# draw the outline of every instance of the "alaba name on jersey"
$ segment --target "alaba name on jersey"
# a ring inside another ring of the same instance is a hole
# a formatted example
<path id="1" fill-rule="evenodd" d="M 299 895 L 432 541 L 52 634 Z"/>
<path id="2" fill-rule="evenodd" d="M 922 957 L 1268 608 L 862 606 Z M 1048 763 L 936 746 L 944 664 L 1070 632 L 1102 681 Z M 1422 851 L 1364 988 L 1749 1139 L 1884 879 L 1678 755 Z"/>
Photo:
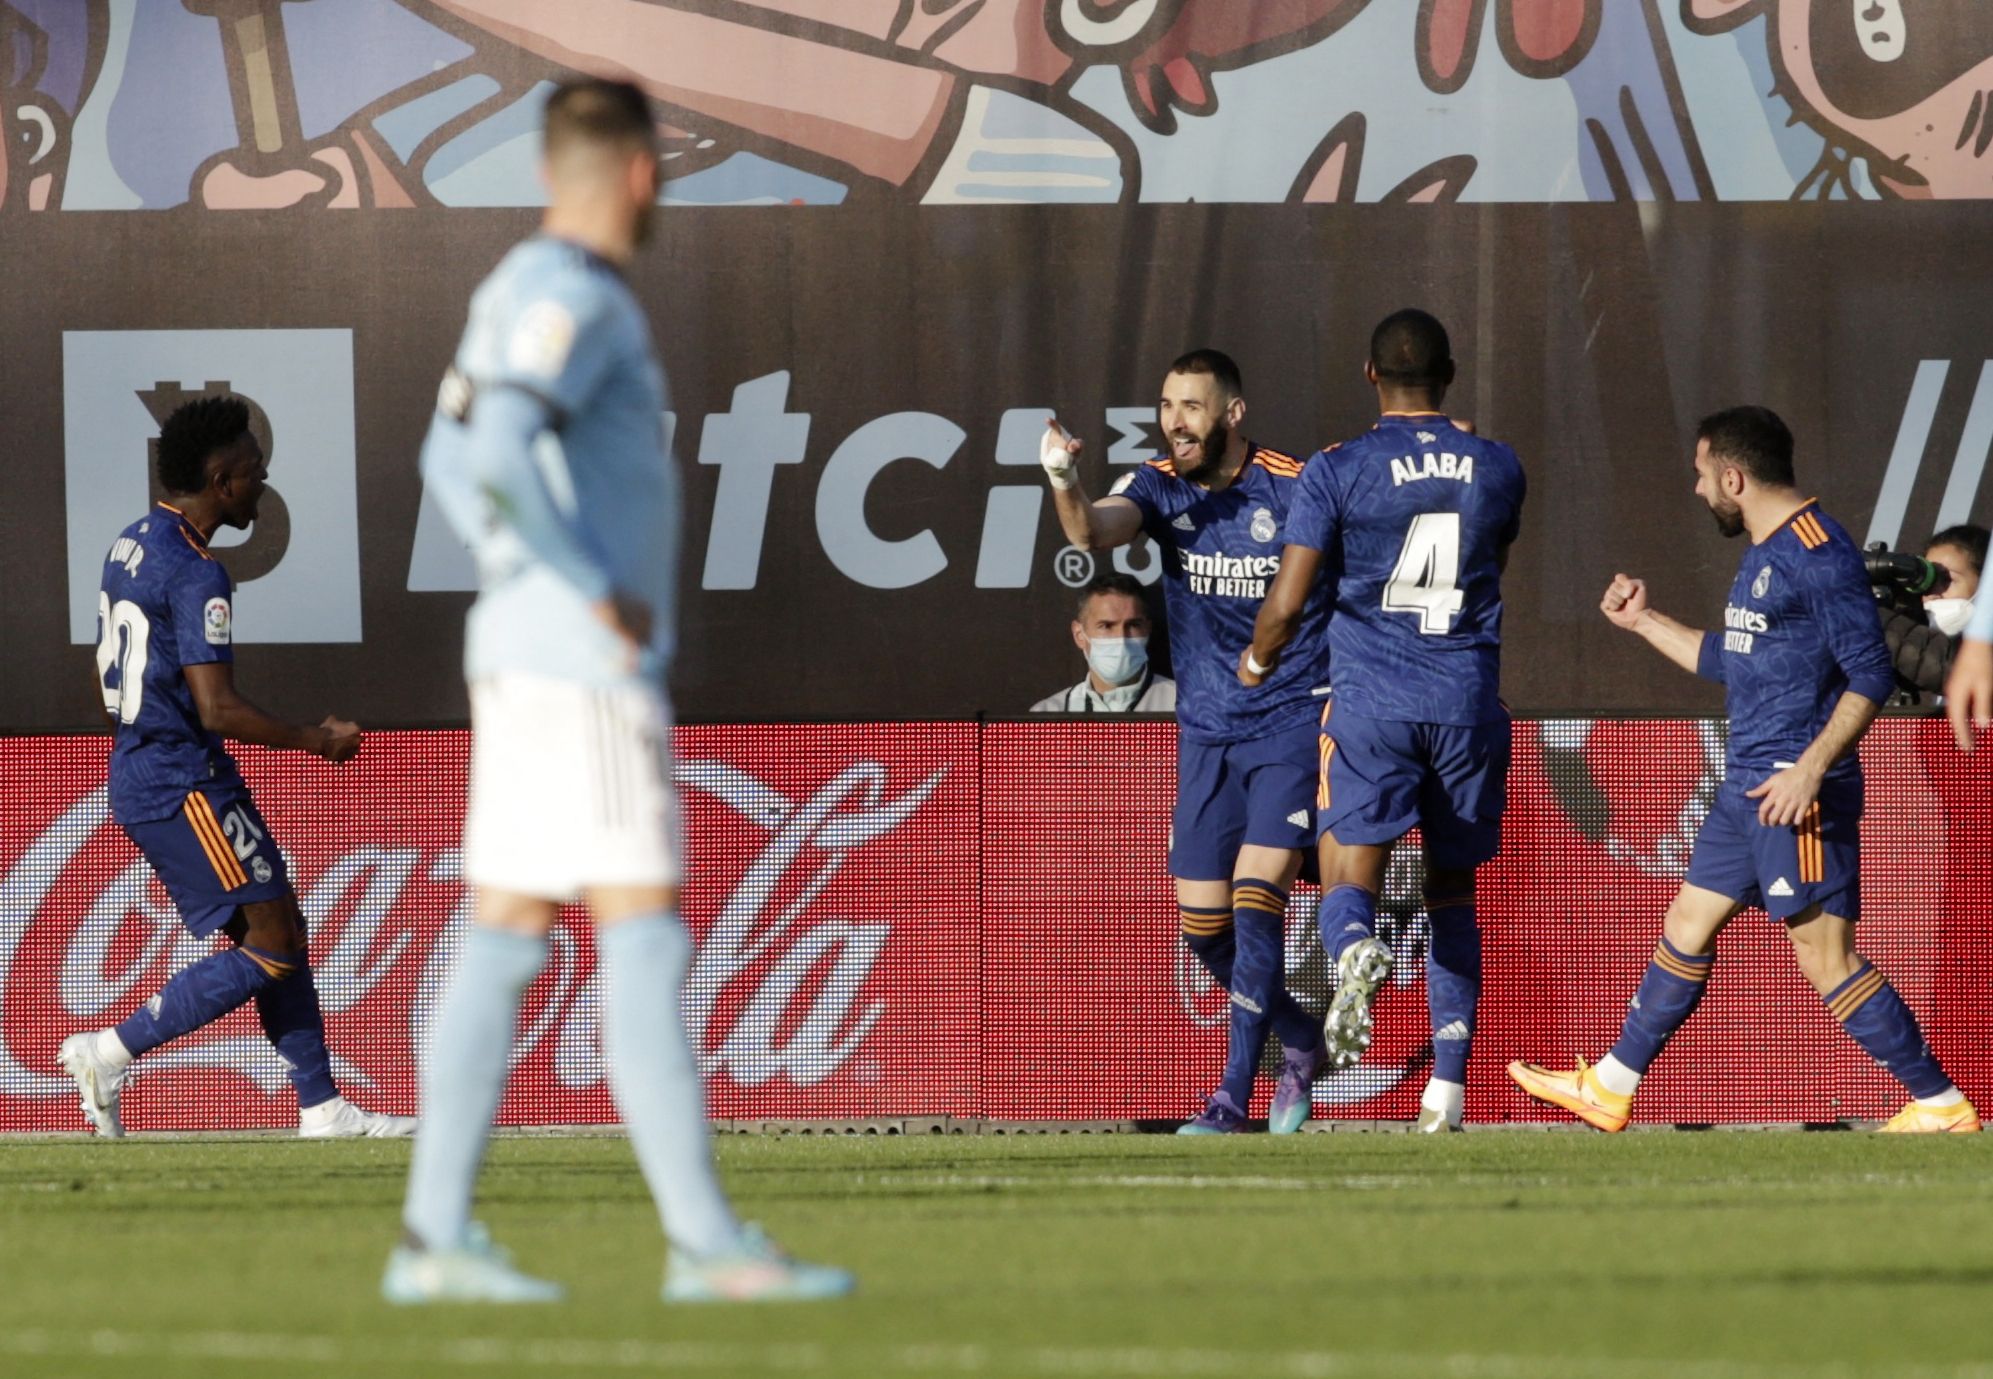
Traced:
<path id="1" fill-rule="evenodd" d="M 1501 620 L 1500 562 L 1518 533 L 1526 486 L 1521 464 L 1510 446 L 1463 431 L 1439 413 L 1390 414 L 1363 436 L 1317 453 L 1305 466 L 1289 518 L 1289 542 L 1323 552 L 1322 582 L 1335 592 L 1329 627 L 1336 707 L 1387 720 L 1463 725 L 1492 721 L 1505 714 L 1498 697 Z"/>
<path id="2" fill-rule="evenodd" d="M 1729 728 L 1725 785 L 1748 790 L 1774 771 L 1793 764 L 1824 727 L 1842 695 L 1848 690 L 1883 704 L 1895 686 L 1892 668 L 1859 547 L 1842 527 L 1810 501 L 1770 537 L 1745 551 L 1729 594 L 1722 629 L 1706 632 L 1699 652 L 1698 673 L 1725 684 Z M 1852 752 L 1830 769 L 1830 778 L 1859 780 L 1859 762 Z"/>
<path id="3" fill-rule="evenodd" d="M 114 817 L 121 822 L 146 822 L 177 814 L 194 788 L 241 783 L 240 773 L 219 736 L 205 729 L 183 670 L 190 665 L 232 661 L 232 580 L 203 538 L 179 510 L 163 502 L 123 531 L 107 553 L 99 594 L 97 665 L 105 709 L 117 720 L 110 769 L 109 797 Z"/>
<path id="4" fill-rule="evenodd" d="M 1281 452 L 1248 443 L 1248 459 L 1231 485 L 1214 492 L 1181 477 L 1168 457 L 1151 460 L 1117 482 L 1112 491 L 1135 502 L 1142 512 L 1143 530 L 1160 549 L 1177 687 L 1179 732 L 1195 741 L 1228 742 L 1252 739 L 1311 721 L 1320 713 L 1316 691 L 1327 683 L 1326 598 L 1311 590 L 1293 645 L 1261 686 L 1249 688 L 1237 682 L 1239 654 L 1251 643 L 1257 612 L 1279 568 L 1289 509 L 1302 469 L 1301 462 Z"/>

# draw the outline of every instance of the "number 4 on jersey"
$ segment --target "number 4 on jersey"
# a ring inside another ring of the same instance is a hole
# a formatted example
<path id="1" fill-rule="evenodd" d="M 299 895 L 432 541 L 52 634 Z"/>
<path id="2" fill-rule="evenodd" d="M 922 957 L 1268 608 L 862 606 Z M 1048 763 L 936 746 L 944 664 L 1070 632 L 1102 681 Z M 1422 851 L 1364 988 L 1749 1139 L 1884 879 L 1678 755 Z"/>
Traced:
<path id="1" fill-rule="evenodd" d="M 1459 567 L 1460 517 L 1458 513 L 1424 513 L 1414 517 L 1394 569 L 1383 591 L 1382 604 L 1384 611 L 1417 614 L 1423 635 L 1445 635 L 1464 605 L 1464 593 L 1456 587 Z"/>

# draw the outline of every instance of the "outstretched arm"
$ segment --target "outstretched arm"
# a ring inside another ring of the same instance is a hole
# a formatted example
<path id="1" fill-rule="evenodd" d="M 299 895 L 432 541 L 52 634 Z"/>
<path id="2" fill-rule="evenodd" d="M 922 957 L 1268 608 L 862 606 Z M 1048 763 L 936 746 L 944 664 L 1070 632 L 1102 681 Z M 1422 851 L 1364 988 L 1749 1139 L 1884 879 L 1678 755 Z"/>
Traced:
<path id="1" fill-rule="evenodd" d="M 1047 474 L 1062 530 L 1070 544 L 1084 550 L 1104 550 L 1124 545 L 1140 534 L 1142 527 L 1142 510 L 1135 502 L 1114 494 L 1096 502 L 1088 497 L 1078 476 L 1077 461 L 1083 442 L 1068 435 L 1056 420 L 1048 420 L 1048 429 L 1041 442 L 1041 463 Z"/>
<path id="2" fill-rule="evenodd" d="M 1257 686 L 1273 670 L 1299 624 L 1308 594 L 1319 570 L 1323 553 L 1315 548 L 1289 544 L 1283 550 L 1279 570 L 1257 615 L 1252 643 L 1241 657 L 1237 676 L 1246 686 Z"/>
<path id="3" fill-rule="evenodd" d="M 1636 633 L 1678 666 L 1693 673 L 1704 673 L 1700 664 L 1705 634 L 1649 607 L 1647 603 L 1647 589 L 1644 581 L 1617 573 L 1602 599 L 1601 610 L 1614 625 Z"/>
<path id="4" fill-rule="evenodd" d="M 204 728 L 231 740 L 282 749 L 306 751 L 335 763 L 351 759 L 359 750 L 361 735 L 358 725 L 329 716 L 318 726 L 293 725 L 271 715 L 244 699 L 234 687 L 231 662 L 218 661 L 185 665 L 183 672 L 194 698 Z"/>

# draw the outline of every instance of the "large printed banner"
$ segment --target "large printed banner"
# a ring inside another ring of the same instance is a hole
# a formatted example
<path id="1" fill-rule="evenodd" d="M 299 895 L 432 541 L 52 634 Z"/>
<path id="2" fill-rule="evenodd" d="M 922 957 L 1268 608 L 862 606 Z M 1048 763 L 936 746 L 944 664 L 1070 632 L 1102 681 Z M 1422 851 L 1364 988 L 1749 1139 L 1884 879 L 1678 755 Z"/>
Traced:
<path id="1" fill-rule="evenodd" d="M 685 915 L 699 941 L 686 1018 L 707 1069 L 711 1114 L 728 1119 L 949 1116 L 1027 1119 L 1175 1118 L 1193 1113 L 1222 1063 L 1224 1002 L 1179 944 L 1165 860 L 1174 771 L 1174 729 L 1164 723 L 1068 722 L 683 729 L 678 745 L 692 864 Z M 1541 1118 L 1500 1073 L 1508 1058 L 1596 1057 L 1610 1044 L 1721 770 L 1721 727 L 1701 720 L 1520 722 L 1505 849 L 1480 882 L 1487 976 L 1467 1102 L 1473 1121 Z M 299 887 L 339 1077 L 352 1098 L 386 1111 L 413 1112 L 425 1032 L 468 916 L 457 865 L 468 738 L 440 731 L 375 734 L 351 767 L 250 751 L 244 765 Z M 145 864 L 106 816 L 102 738 L 0 738 L 0 1131 L 83 1128 L 54 1052 L 66 1035 L 117 1021 L 207 946 L 186 939 Z M 1862 946 L 1915 1008 L 1942 1060 L 1970 1095 L 1993 1096 L 1985 994 L 1993 959 L 1993 769 L 1956 753 L 1942 722 L 1894 719 L 1869 734 Z M 1824 1121 L 1892 1112 L 1902 1093 L 1855 1049 L 1796 973 L 1780 933 L 1753 911 L 1724 936 L 1707 1000 L 1642 1088 L 1639 1117 L 1660 1123 Z M 504 1123 L 601 1123 L 614 1118 L 597 1042 L 601 992 L 587 924 L 565 922 L 527 999 Z M 296 1113 L 282 1070 L 247 1010 L 145 1057 L 126 1093 L 126 1123 L 135 1130 L 285 1126 Z M 1425 935 L 1416 837 L 1396 853 L 1382 906 L 1400 970 L 1378 1002 L 1378 1039 L 1363 1063 L 1318 1087 L 1318 1116 L 1409 1119 L 1431 1058 L 1422 975 Z M 1328 978 L 1305 890 L 1289 915 L 1288 976 L 1306 1004 L 1322 1006 Z"/>
<path id="2" fill-rule="evenodd" d="M 1304 456 L 1372 425 L 1376 399 L 1359 372 L 1370 330 L 1387 312 L 1417 304 L 1448 323 L 1461 369 L 1447 406 L 1524 457 L 1531 497 L 1505 583 L 1506 699 L 1526 712 L 1710 713 L 1718 692 L 1662 678 L 1595 611 L 1615 570 L 1649 578 L 1656 604 L 1696 621 L 1720 608 L 1735 562 L 1689 490 L 1694 421 L 1723 406 L 1759 401 L 1793 424 L 1800 482 L 1861 540 L 1918 548 L 1936 529 L 1992 515 L 1993 349 L 1979 304 L 1993 291 L 1993 7 L 1982 0 L 671 0 L 0 0 L 0 397 L 11 484 L 0 514 L 0 644 L 33 668 L 0 673 L 0 732 L 89 731 L 99 712 L 83 676 L 106 549 L 149 502 L 148 447 L 176 405 L 224 388 L 248 399 L 271 476 L 259 522 L 214 544 L 238 586 L 233 629 L 247 689 L 278 714 L 427 728 L 466 722 L 460 639 L 473 565 L 423 487 L 416 459 L 474 287 L 538 221 L 537 127 L 548 90 L 576 71 L 615 70 L 643 83 L 659 111 L 664 188 L 653 241 L 627 268 L 665 364 L 686 508 L 674 701 L 687 722 L 953 721 L 1014 716 L 1083 673 L 1069 630 L 1075 589 L 1114 569 L 1154 586 L 1164 559 L 1146 539 L 1110 555 L 1067 545 L 1035 459 L 1048 413 L 1088 442 L 1082 468 L 1094 494 L 1162 447 L 1154 405 L 1166 363 L 1197 345 L 1224 349 L 1243 367 L 1250 439 Z"/>

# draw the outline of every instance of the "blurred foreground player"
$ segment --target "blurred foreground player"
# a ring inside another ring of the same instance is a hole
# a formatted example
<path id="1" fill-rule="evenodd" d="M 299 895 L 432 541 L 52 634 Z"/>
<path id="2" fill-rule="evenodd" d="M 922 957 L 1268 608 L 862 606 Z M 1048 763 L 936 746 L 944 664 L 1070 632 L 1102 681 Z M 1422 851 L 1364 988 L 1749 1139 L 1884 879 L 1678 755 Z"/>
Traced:
<path id="1" fill-rule="evenodd" d="M 681 992 L 693 951 L 678 914 L 680 866 L 664 678 L 672 647 L 680 513 L 676 472 L 662 442 L 665 391 L 644 315 L 619 272 L 643 238 L 659 186 L 654 127 L 645 97 L 629 84 L 579 79 L 557 88 L 547 102 L 543 158 L 552 200 L 540 233 L 513 250 L 479 289 L 422 454 L 423 474 L 478 561 L 481 590 L 466 627 L 474 742 L 463 871 L 478 892 L 477 912 L 433 1027 L 400 1246 L 393 1252 L 381 1287 L 389 1302 L 548 1302 L 562 1297 L 560 1286 L 522 1274 L 469 1218 L 473 1185 L 505 1082 L 523 992 L 542 966 L 559 904 L 579 893 L 590 909 L 607 982 L 601 1040 L 612 1090 L 672 1248 L 662 1295 L 670 1302 L 819 1298 L 851 1291 L 850 1274 L 792 1261 L 734 1216 L 712 1165 L 700 1073 L 681 1018 Z"/>
<path id="2" fill-rule="evenodd" d="M 71 1036 L 58 1057 L 80 1088 L 83 1109 L 101 1136 L 120 1137 L 120 1088 L 131 1060 L 251 1001 L 297 1092 L 302 1138 L 407 1136 L 414 1120 L 365 1111 L 346 1102 L 333 1081 L 319 1001 L 308 960 L 306 931 L 282 856 L 222 739 L 312 753 L 336 764 L 350 760 L 361 747 L 358 726 L 330 717 L 318 726 L 295 726 L 264 713 L 236 692 L 232 672 L 232 579 L 207 546 L 218 527 L 248 528 L 255 520 L 268 471 L 243 400 L 220 395 L 183 404 L 162 425 L 157 457 L 158 480 L 168 498 L 124 530 L 107 556 L 99 599 L 98 688 L 115 733 L 108 788 L 113 817 L 147 858 L 193 936 L 225 935 L 234 946 L 187 966 L 117 1027 Z"/>
<path id="3" fill-rule="evenodd" d="M 1304 632 L 1304 609 L 1318 583 L 1330 593 L 1333 697 L 1321 714 L 1318 824 L 1323 894 L 1318 927 L 1339 979 L 1324 1028 L 1331 1062 L 1354 1065 L 1371 1041 L 1370 1003 L 1392 966 L 1392 949 L 1375 935 L 1376 906 L 1394 843 L 1415 825 L 1423 828 L 1426 907 L 1430 923 L 1427 986 L 1435 1062 L 1416 1127 L 1427 1134 L 1459 1130 L 1481 977 L 1481 944 L 1475 911 L 1475 869 L 1498 852 L 1511 738 L 1510 718 L 1498 698 L 1502 568 L 1519 529 L 1526 482 L 1514 450 L 1453 423 L 1440 409 L 1456 371 L 1445 327 L 1426 312 L 1407 309 L 1385 319 L 1374 331 L 1364 377 L 1377 391 L 1382 418 L 1367 434 L 1311 457 L 1289 516 L 1286 552 L 1237 673 L 1249 686 L 1276 672 L 1289 645 Z"/>
<path id="4" fill-rule="evenodd" d="M 1933 1058 L 1909 1009 L 1883 975 L 1855 951 L 1852 932 L 1859 915 L 1859 828 L 1864 785 L 1855 747 L 1894 684 L 1860 550 L 1843 528 L 1795 489 L 1790 432 L 1776 415 L 1762 407 L 1738 407 L 1707 417 L 1698 428 L 1695 489 L 1725 536 L 1750 535 L 1718 632 L 1692 629 L 1648 607 L 1645 582 L 1618 574 L 1603 596 L 1602 611 L 1614 624 L 1639 634 L 1673 663 L 1725 684 L 1729 731 L 1725 778 L 1697 839 L 1686 880 L 1664 916 L 1662 938 L 1633 999 L 1617 1044 L 1596 1066 L 1560 1072 L 1517 1061 L 1508 1070 L 1522 1090 L 1611 1133 L 1625 1127 L 1640 1077 L 1700 1001 L 1712 969 L 1714 937 L 1746 906 L 1759 905 L 1784 926 L 1802 972 L 1850 1035 L 1909 1090 L 1913 1099 L 1882 1128 L 1888 1132 L 1977 1132 L 1979 1117 Z"/>
<path id="5" fill-rule="evenodd" d="M 1053 422 L 1041 453 L 1066 538 L 1082 550 L 1111 550 L 1145 533 L 1159 546 L 1177 671 L 1178 781 L 1170 857 L 1185 942 L 1229 996 L 1229 1053 L 1221 1085 L 1181 1134 L 1243 1131 L 1253 1083 L 1269 1030 L 1281 1040 L 1283 1061 L 1269 1116 L 1269 1131 L 1292 1134 L 1310 1116 L 1313 1081 L 1324 1065 L 1320 1029 L 1285 989 L 1284 920 L 1289 891 L 1313 832 L 1315 689 L 1326 681 L 1325 602 L 1317 600 L 1306 610 L 1310 651 L 1258 689 L 1244 689 L 1232 679 L 1230 649 L 1243 639 L 1280 559 L 1279 541 L 1301 466 L 1291 456 L 1251 443 L 1238 429 L 1246 414 L 1239 371 L 1229 356 L 1201 349 L 1175 360 L 1163 381 L 1158 418 L 1171 449 L 1118 481 L 1109 496 L 1090 502 L 1075 472 L 1080 445 Z"/>

